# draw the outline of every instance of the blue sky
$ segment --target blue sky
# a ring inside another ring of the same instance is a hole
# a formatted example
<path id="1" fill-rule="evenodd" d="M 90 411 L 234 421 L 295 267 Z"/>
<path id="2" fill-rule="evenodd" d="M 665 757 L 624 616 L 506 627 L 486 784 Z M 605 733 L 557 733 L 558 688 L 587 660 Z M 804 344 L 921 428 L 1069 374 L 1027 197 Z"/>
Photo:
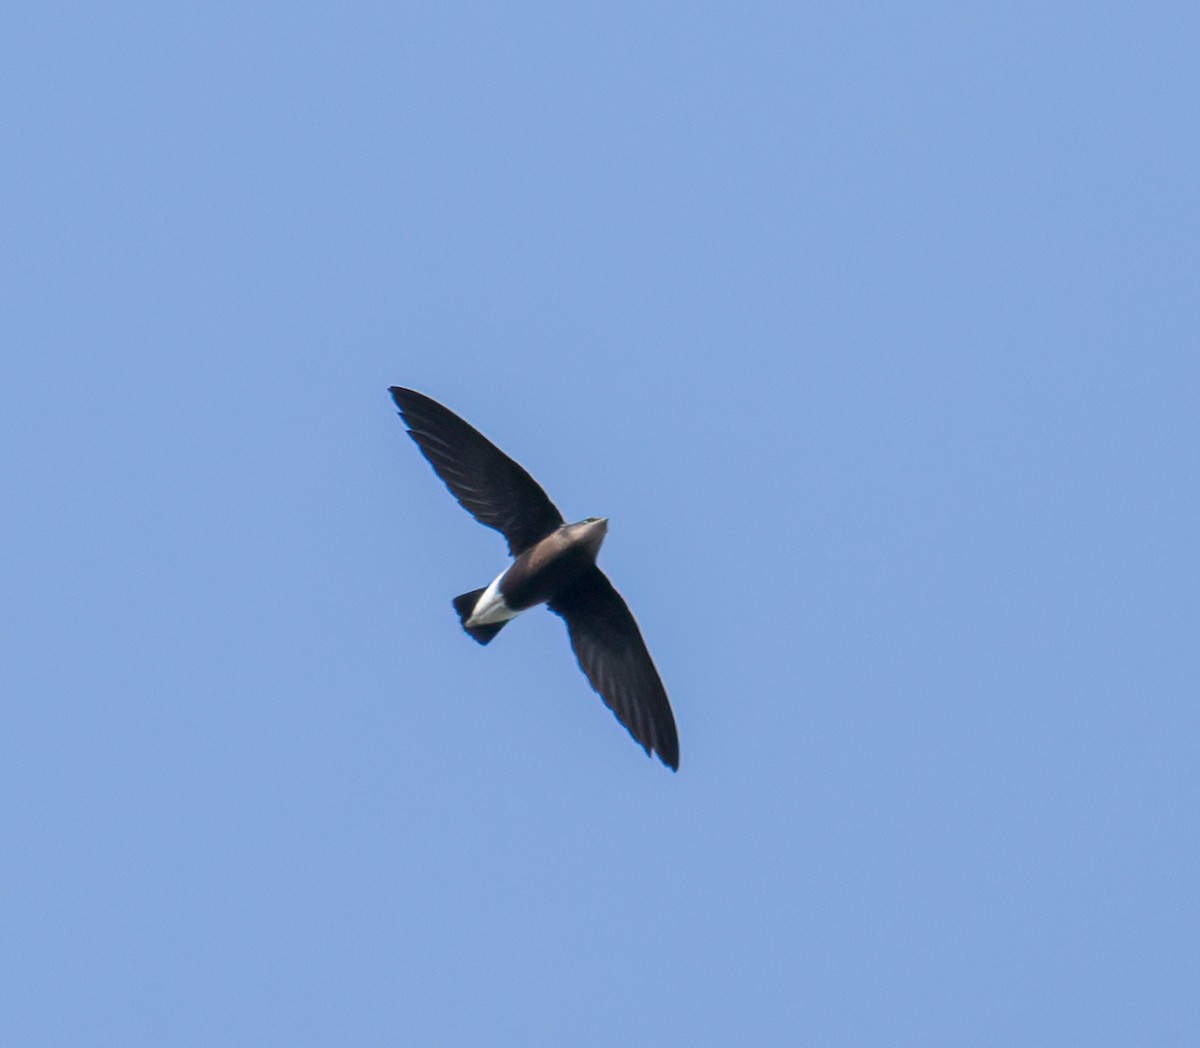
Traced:
<path id="1" fill-rule="evenodd" d="M 0 458 L 4 731 L 0 732 L 0 1042 L 15 1045 L 1195 1045 L 1200 1034 L 1198 406 L 1197 11 L 1185 4 L 513 4 L 28 4 L 3 16 Z M 530 612 L 484 650 L 462 635 L 448 601 L 504 565 L 504 543 L 456 507 L 405 434 L 385 389 L 419 388 L 462 414 L 533 472 L 568 516 L 612 519 L 601 561 L 635 611 L 672 697 L 682 741 L 678 776 L 644 757 L 586 686 L 555 616 Z"/>

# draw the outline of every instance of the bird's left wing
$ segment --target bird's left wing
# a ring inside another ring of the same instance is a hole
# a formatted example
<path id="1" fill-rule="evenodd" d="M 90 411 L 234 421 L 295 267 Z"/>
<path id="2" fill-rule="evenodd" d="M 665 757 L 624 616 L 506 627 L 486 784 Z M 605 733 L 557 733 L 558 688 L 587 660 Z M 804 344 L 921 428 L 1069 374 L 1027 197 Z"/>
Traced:
<path id="1" fill-rule="evenodd" d="M 679 745 L 673 714 L 663 685 L 628 606 L 599 568 L 594 565 L 550 602 L 548 607 L 566 621 L 573 649 L 582 669 L 605 703 L 647 753 L 655 752 L 667 767 L 677 770 L 679 761 Z"/>
<path id="2" fill-rule="evenodd" d="M 522 467 L 456 414 L 425 395 L 399 387 L 391 387 L 390 392 L 415 442 L 456 499 L 480 522 L 501 532 L 507 540 L 511 553 L 514 557 L 565 523 L 563 517 L 544 491 Z"/>

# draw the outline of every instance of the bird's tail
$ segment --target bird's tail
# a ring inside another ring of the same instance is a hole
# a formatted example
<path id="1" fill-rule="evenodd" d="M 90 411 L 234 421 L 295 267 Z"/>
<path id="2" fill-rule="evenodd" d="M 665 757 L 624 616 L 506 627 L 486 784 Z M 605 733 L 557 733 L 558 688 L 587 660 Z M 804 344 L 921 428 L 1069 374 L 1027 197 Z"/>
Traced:
<path id="1" fill-rule="evenodd" d="M 505 621 L 488 625 L 470 626 L 466 624 L 473 612 L 481 596 L 485 591 L 485 587 L 459 595 L 453 599 L 453 605 L 459 616 L 464 629 L 474 640 L 483 645 L 488 644 L 505 624 Z"/>

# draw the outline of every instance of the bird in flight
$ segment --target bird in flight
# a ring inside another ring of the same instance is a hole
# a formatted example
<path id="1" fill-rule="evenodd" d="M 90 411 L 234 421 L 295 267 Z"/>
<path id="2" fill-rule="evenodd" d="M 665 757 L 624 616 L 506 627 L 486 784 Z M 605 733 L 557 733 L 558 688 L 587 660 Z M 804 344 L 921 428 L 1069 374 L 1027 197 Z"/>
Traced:
<path id="1" fill-rule="evenodd" d="M 487 586 L 455 597 L 452 603 L 467 634 L 486 646 L 510 619 L 542 602 L 565 620 L 574 654 L 593 688 L 638 743 L 673 770 L 678 769 L 679 747 L 675 723 L 666 692 L 634 619 L 625 602 L 594 561 L 607 531 L 607 518 L 588 518 L 569 525 L 543 490 L 525 470 L 460 417 L 427 396 L 402 387 L 389 388 L 411 437 L 457 501 L 480 522 L 505 536 L 513 562 Z"/>

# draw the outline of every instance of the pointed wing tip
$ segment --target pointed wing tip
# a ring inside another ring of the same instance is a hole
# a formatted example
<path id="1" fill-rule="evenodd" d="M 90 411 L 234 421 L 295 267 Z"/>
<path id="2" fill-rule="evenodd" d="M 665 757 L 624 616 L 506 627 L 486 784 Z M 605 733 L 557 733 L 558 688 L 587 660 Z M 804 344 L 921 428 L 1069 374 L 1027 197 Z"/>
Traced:
<path id="1" fill-rule="evenodd" d="M 671 738 L 663 742 L 653 741 L 647 742 L 639 738 L 630 731 L 634 739 L 644 751 L 647 757 L 652 759 L 657 757 L 664 766 L 673 772 L 677 772 L 679 767 L 679 746 L 676 738 Z"/>
<path id="2" fill-rule="evenodd" d="M 420 447 L 421 443 L 413 428 L 413 424 L 410 420 L 407 413 L 414 405 L 414 399 L 422 395 L 402 387 L 390 386 L 389 391 L 408 434 Z"/>
<path id="3" fill-rule="evenodd" d="M 406 406 L 405 401 L 409 401 L 410 405 L 412 397 L 421 396 L 413 391 L 403 387 L 395 386 L 390 386 L 388 389 L 391 396 L 398 409 L 403 413 Z"/>
<path id="4" fill-rule="evenodd" d="M 402 413 L 416 409 L 435 409 L 452 414 L 442 405 L 428 396 L 415 390 L 398 386 L 389 386 L 388 390 L 396 406 Z"/>
<path id="5" fill-rule="evenodd" d="M 665 748 L 661 747 L 655 747 L 654 753 L 664 765 L 674 773 L 678 773 L 679 763 L 679 757 L 678 746 Z"/>

